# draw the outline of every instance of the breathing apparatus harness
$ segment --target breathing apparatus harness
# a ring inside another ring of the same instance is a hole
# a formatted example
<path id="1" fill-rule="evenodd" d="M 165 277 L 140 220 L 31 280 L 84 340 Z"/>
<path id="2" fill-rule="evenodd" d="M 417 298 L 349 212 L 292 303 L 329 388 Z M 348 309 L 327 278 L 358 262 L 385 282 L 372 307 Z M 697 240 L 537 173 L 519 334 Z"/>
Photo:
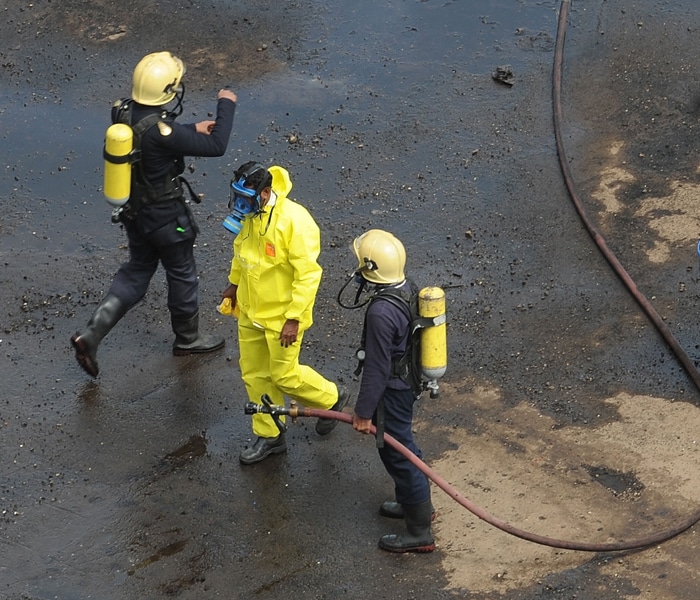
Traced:
<path id="1" fill-rule="evenodd" d="M 180 199 L 183 197 L 183 183 L 187 188 L 191 201 L 197 203 L 202 202 L 194 191 L 190 183 L 175 170 L 166 177 L 162 185 L 156 187 L 145 177 L 142 164 L 142 139 L 144 134 L 157 124 L 163 135 L 169 135 L 173 129 L 167 120 L 173 120 L 182 114 L 183 110 L 182 100 L 184 95 L 184 85 L 181 83 L 176 94 L 177 103 L 173 110 L 150 114 L 132 125 L 132 112 L 134 100 L 130 98 L 121 99 L 112 106 L 112 122 L 116 125 L 120 124 L 128 126 L 133 133 L 133 148 L 124 155 L 116 156 L 108 152 L 109 130 L 103 153 L 106 162 L 117 165 L 128 164 L 131 168 L 126 171 L 134 176 L 130 184 L 130 193 L 127 201 L 117 206 L 112 213 L 112 222 L 117 223 L 124 219 L 133 220 L 142 207 L 152 204 Z"/>
<path id="2" fill-rule="evenodd" d="M 404 352 L 400 356 L 392 358 L 390 376 L 401 380 L 408 384 L 416 400 L 420 398 L 423 391 L 429 389 L 431 397 L 437 397 L 438 391 L 437 379 L 443 375 L 446 367 L 446 344 L 444 338 L 445 315 L 444 308 L 444 292 L 439 300 L 440 304 L 436 311 L 431 305 L 432 295 L 438 288 L 425 288 L 420 291 L 414 282 L 408 279 L 408 291 L 403 286 L 403 282 L 385 285 L 381 285 L 368 281 L 362 274 L 378 269 L 377 264 L 365 256 L 363 266 L 349 274 L 348 280 L 338 293 L 337 300 L 340 306 L 347 309 L 356 309 L 367 305 L 367 311 L 374 302 L 381 300 L 388 302 L 400 310 L 407 320 L 408 335 Z M 384 446 L 384 402 L 382 396 L 376 408 L 377 448 Z M 359 376 L 364 368 L 367 319 L 365 312 L 360 348 L 356 352 L 358 363 L 354 375 Z M 346 305 L 342 300 L 342 295 L 349 284 L 354 281 L 359 285 L 353 305 Z M 438 340 L 430 340 L 427 345 L 423 340 L 423 336 L 431 330 L 439 335 Z M 360 297 L 368 285 L 372 286 L 365 301 L 360 302 Z M 432 368 L 439 362 L 439 371 Z"/>
<path id="3" fill-rule="evenodd" d="M 363 273 L 377 269 L 376 262 L 364 257 L 364 265 L 350 274 L 348 280 L 338 293 L 337 300 L 340 306 L 347 309 L 356 309 L 367 305 L 367 311 L 374 302 L 381 300 L 385 300 L 400 310 L 408 320 L 409 334 L 406 350 L 402 356 L 392 360 L 391 376 L 398 378 L 410 385 L 417 400 L 426 388 L 423 384 L 420 357 L 420 341 L 416 334 L 418 330 L 440 324 L 434 318 L 420 316 L 418 306 L 418 288 L 412 280 L 407 279 L 410 291 L 400 288 L 404 283 L 381 285 L 370 282 L 362 276 Z M 356 352 L 358 363 L 354 375 L 359 376 L 363 369 L 365 357 L 366 329 L 366 316 L 362 333 L 360 348 Z M 358 286 L 353 305 L 343 304 L 342 295 L 349 284 L 354 281 Z M 370 284 L 366 299 L 360 303 L 360 296 Z"/>

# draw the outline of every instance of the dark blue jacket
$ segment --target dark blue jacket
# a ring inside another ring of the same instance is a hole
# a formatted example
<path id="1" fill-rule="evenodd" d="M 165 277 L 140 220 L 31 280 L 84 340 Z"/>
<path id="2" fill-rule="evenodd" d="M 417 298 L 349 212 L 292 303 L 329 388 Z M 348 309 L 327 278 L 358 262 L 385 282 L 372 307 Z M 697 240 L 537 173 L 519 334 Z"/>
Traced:
<path id="1" fill-rule="evenodd" d="M 398 307 L 386 300 L 378 299 L 370 303 L 365 315 L 365 356 L 359 394 L 354 411 L 359 417 L 367 419 L 372 417 L 386 388 L 401 390 L 411 389 L 409 385 L 399 378 L 392 376 L 392 361 L 401 357 L 405 353 L 409 332 L 409 322 L 405 313 Z M 411 293 L 410 282 L 406 281 L 396 288 Z"/>
<path id="2" fill-rule="evenodd" d="M 162 188 L 165 182 L 183 173 L 185 166 L 185 157 L 210 157 L 221 156 L 225 154 L 232 128 L 236 104 L 227 98 L 218 99 L 215 124 L 210 134 L 198 133 L 194 124 L 178 124 L 173 116 L 168 116 L 164 120 L 168 127 L 164 129 L 155 124 L 144 132 L 141 139 L 141 161 L 137 166 L 141 171 L 145 179 L 156 189 Z M 177 220 L 182 220 L 186 211 L 184 203 L 180 199 L 183 193 L 178 193 L 178 201 L 148 204 L 139 209 L 136 219 L 136 223 L 141 234 L 148 235 Z M 147 116 L 163 112 L 163 108 L 146 106 L 133 102 L 131 116 L 132 127 Z M 196 226 L 192 223 L 191 234 L 196 235 Z M 132 196 L 134 190 L 132 177 Z"/>

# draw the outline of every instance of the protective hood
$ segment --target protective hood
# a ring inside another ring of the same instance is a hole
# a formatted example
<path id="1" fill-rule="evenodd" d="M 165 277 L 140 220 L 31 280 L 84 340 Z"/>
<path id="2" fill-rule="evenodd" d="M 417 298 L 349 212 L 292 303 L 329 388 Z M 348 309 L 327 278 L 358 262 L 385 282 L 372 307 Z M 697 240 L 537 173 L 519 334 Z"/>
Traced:
<path id="1" fill-rule="evenodd" d="M 293 186 L 289 173 L 286 169 L 280 166 L 269 166 L 268 171 L 272 176 L 272 190 L 276 193 L 278 197 L 287 197 Z"/>

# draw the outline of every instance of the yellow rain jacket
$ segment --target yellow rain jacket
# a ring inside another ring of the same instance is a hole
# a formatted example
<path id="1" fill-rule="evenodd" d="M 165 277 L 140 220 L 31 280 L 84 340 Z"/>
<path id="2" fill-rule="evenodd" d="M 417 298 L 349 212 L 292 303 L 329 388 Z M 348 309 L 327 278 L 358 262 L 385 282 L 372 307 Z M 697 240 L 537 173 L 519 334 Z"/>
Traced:
<path id="1" fill-rule="evenodd" d="M 299 332 L 309 329 L 313 321 L 312 311 L 323 270 L 317 261 L 320 251 L 320 229 L 306 208 L 287 197 L 293 186 L 288 171 L 280 166 L 273 166 L 268 169 L 272 176 L 272 189 L 277 197 L 274 205 L 265 207 L 262 213 L 245 219 L 241 230 L 234 240 L 229 282 L 237 286 L 237 301 L 239 309 L 254 322 L 266 329 L 281 331 L 286 320 L 290 319 L 299 321 Z"/>

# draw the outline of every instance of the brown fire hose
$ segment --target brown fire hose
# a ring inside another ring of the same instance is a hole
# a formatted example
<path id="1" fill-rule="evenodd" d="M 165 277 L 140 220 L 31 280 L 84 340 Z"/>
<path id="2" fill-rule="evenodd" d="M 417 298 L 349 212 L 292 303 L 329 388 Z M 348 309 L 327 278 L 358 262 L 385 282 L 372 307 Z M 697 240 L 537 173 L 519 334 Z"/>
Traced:
<path id="1" fill-rule="evenodd" d="M 628 289 L 631 294 L 640 305 L 673 351 L 700 391 L 700 375 L 692 361 L 680 345 L 668 327 L 636 285 L 609 247 L 604 239 L 588 216 L 583 206 L 574 184 L 564 146 L 562 136 L 562 111 L 561 92 L 563 52 L 570 0 L 562 0 L 559 18 L 553 73 L 553 104 L 554 126 L 557 150 L 563 176 L 572 200 L 581 219 L 595 242 L 609 263 Z"/>
<path id="2" fill-rule="evenodd" d="M 563 144 L 561 130 L 562 119 L 561 88 L 563 52 L 570 0 L 562 0 L 559 16 L 553 73 L 553 107 L 556 144 L 562 171 L 568 190 L 580 216 L 595 242 L 628 289 L 655 325 L 700 390 L 700 375 L 669 329 L 637 287 L 610 249 L 584 210 L 574 185 Z M 517 528 L 488 513 L 466 498 L 412 452 L 389 434 L 384 433 L 384 441 L 402 455 L 454 500 L 482 520 L 507 533 L 525 540 L 551 547 L 588 552 L 603 552 L 624 551 L 645 548 L 668 540 L 687 530 L 700 520 L 700 509 L 673 527 L 658 533 L 627 541 L 594 543 L 567 541 L 544 536 Z M 352 416 L 341 412 L 305 408 L 294 404 L 290 407 L 272 405 L 268 398 L 263 397 L 263 404 L 247 403 L 246 414 L 263 413 L 272 415 L 280 430 L 285 431 L 279 415 L 289 415 L 293 420 L 299 417 L 332 418 L 352 425 Z M 376 429 L 373 425 L 370 432 L 376 436 Z"/>
<path id="3" fill-rule="evenodd" d="M 590 552 L 608 552 L 630 550 L 644 548 L 668 540 L 689 528 L 700 519 L 700 510 L 672 528 L 659 533 L 628 541 L 601 543 L 574 542 L 547 537 L 517 528 L 490 514 L 470 501 L 411 451 L 389 434 L 384 433 L 384 441 L 402 455 L 454 500 L 482 520 L 505 532 L 525 540 L 551 547 Z M 271 414 L 282 432 L 286 429 L 279 419 L 279 415 L 289 415 L 294 421 L 297 417 L 330 418 L 352 425 L 352 415 L 340 412 L 302 407 L 295 404 L 289 407 L 278 406 L 264 401 L 260 405 L 252 403 L 246 404 L 246 414 L 264 413 Z M 371 433 L 376 436 L 376 428 L 371 425 Z"/>

